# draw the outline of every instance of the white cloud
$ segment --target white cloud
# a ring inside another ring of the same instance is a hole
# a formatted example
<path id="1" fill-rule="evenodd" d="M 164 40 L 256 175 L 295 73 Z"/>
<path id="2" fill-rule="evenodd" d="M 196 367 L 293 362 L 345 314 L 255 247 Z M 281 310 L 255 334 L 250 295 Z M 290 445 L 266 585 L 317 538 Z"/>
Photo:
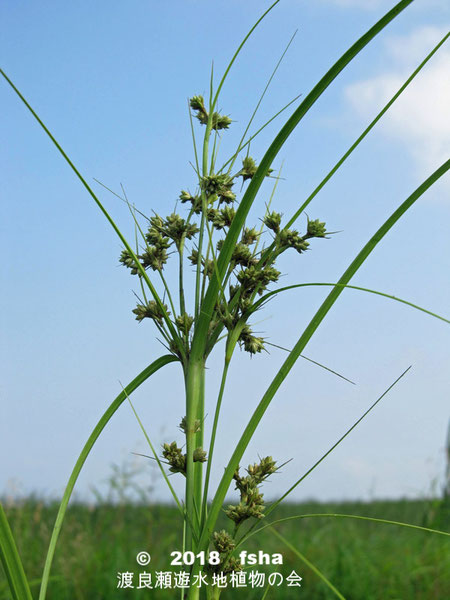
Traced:
<path id="1" fill-rule="evenodd" d="M 405 149 L 413 158 L 421 175 L 427 175 L 450 156 L 450 40 L 447 41 L 384 116 L 378 128 L 382 134 L 403 145 Z M 385 63 L 390 65 L 386 71 L 377 76 L 348 86 L 344 92 L 351 109 L 366 120 L 374 116 L 405 81 L 415 67 L 448 30 L 435 27 L 422 27 L 408 35 L 392 37 L 386 41 L 385 50 L 386 56 Z"/>
<path id="2" fill-rule="evenodd" d="M 430 25 L 422 27 L 413 31 L 406 35 L 398 35 L 392 36 L 385 41 L 386 50 L 389 57 L 395 62 L 397 67 L 403 67 L 412 70 L 418 65 L 431 50 L 448 31 L 448 27 L 438 27 Z M 444 51 L 448 51 L 448 42 L 445 43 L 440 52 Z"/>

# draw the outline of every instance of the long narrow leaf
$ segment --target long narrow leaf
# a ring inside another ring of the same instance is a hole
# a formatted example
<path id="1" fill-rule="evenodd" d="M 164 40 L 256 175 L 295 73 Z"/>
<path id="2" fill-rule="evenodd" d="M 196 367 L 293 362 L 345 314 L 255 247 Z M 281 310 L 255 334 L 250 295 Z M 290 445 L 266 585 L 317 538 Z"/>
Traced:
<path id="1" fill-rule="evenodd" d="M 290 228 L 298 218 L 302 214 L 317 195 L 351 155 L 375 126 L 381 119 L 431 59 L 447 40 L 450 36 L 449 31 L 436 45 L 405 81 L 396 92 L 383 107 L 362 133 L 315 188 L 285 225 L 284 229 Z M 260 259 L 263 264 L 272 253 L 274 248 L 273 242 L 265 251 Z"/>
<path id="2" fill-rule="evenodd" d="M 154 447 L 142 422 L 129 396 L 127 396 L 128 401 L 141 429 L 153 455 L 154 456 L 140 455 L 149 458 L 153 458 L 157 463 L 161 473 L 170 491 L 183 519 L 183 526 L 187 521 L 192 528 L 193 525 L 188 514 L 184 509 L 169 479 L 161 461 Z"/>
<path id="3" fill-rule="evenodd" d="M 383 393 L 342 436 L 310 467 L 285 493 L 269 506 L 264 516 L 268 517 L 282 501 L 328 457 L 343 441 L 366 417 L 378 404 L 393 388 L 408 372 L 411 369 L 410 365 Z M 258 526 L 256 522 L 242 537 L 239 541 L 239 544 L 243 543 L 251 534 L 253 530 Z"/>
<path id="4" fill-rule="evenodd" d="M 60 505 L 51 537 L 44 568 L 39 597 L 39 600 L 45 600 L 49 576 L 56 545 L 68 505 L 71 495 L 80 472 L 91 450 L 104 428 L 121 405 L 139 386 L 162 367 L 172 362 L 178 361 L 178 359 L 172 355 L 166 355 L 157 359 L 147 367 L 134 379 L 130 382 L 111 404 L 102 416 L 93 430 L 82 450 L 70 476 Z"/>
<path id="5" fill-rule="evenodd" d="M 310 514 L 297 515 L 280 519 L 267 524 L 255 530 L 251 535 L 255 535 L 261 531 L 276 524 L 279 524 L 283 522 L 288 522 L 294 520 L 308 518 L 336 518 L 353 519 L 379 523 L 403 527 L 416 530 L 450 537 L 450 533 L 444 531 L 402 522 L 378 518 L 358 515 L 333 513 L 314 513 Z"/>
<path id="6" fill-rule="evenodd" d="M 250 209 L 273 161 L 290 135 L 313 105 L 338 75 L 367 44 L 414 0 L 402 0 L 354 44 L 343 55 L 331 68 L 306 97 L 281 129 L 262 159 L 259 166 L 244 195 L 226 237 L 218 259 L 218 268 L 221 280 L 216 277 L 212 277 L 201 309 L 198 322 L 196 326 L 192 343 L 192 356 L 199 357 L 203 355 L 210 320 L 218 295 L 221 283 L 225 275 L 236 243 Z"/>
<path id="7" fill-rule="evenodd" d="M 131 256 L 140 275 L 144 279 L 150 290 L 154 299 L 162 313 L 167 326 L 177 344 L 181 354 L 184 354 L 184 348 L 176 330 L 172 323 L 160 298 L 148 275 L 131 247 L 108 212 L 98 198 L 59 143 L 26 99 L 1 68 L 0 73 L 18 96 L 48 136 L 64 159 L 68 164 L 106 218 L 128 252 Z"/>
<path id="8" fill-rule="evenodd" d="M 238 47 L 227 66 L 218 86 L 217 91 L 213 97 L 213 67 L 211 71 L 210 88 L 209 117 L 206 125 L 203 144 L 202 161 L 202 173 L 204 178 L 208 173 L 208 151 L 210 136 L 212 128 L 212 118 L 221 90 L 230 71 L 233 65 L 245 44 L 259 24 L 281 0 L 276 0 L 262 15 L 251 28 Z M 196 281 L 195 306 L 195 315 L 197 318 L 200 308 L 200 272 L 202 253 L 203 232 L 205 221 L 205 211 L 206 207 L 205 200 L 205 195 L 202 191 L 202 216 L 198 246 L 198 257 Z M 189 464 L 191 452 L 188 444 L 188 450 L 187 455 Z"/>
<path id="9" fill-rule="evenodd" d="M 357 384 L 353 381 L 334 370 L 321 363 L 310 358 L 302 354 L 299 357 L 315 365 L 345 381 L 353 385 Z M 265 345 L 268 345 L 284 351 L 290 353 L 291 350 L 282 346 L 269 342 L 265 339 Z"/>
<path id="10" fill-rule="evenodd" d="M 254 119 L 269 87 L 288 50 L 294 39 L 298 31 L 295 31 L 288 43 L 271 74 L 259 99 L 248 122 L 240 140 L 236 151 L 232 158 L 227 162 L 227 166 L 229 163 L 228 172 L 230 173 L 237 158 L 239 154 L 242 150 L 244 141 Z M 220 170 L 223 171 L 224 167 Z"/>
<path id="11" fill-rule="evenodd" d="M 213 111 L 216 105 L 222 88 L 230 70 L 245 44 L 250 37 L 254 31 L 262 21 L 272 10 L 281 0 L 276 0 L 262 15 L 251 28 L 238 47 L 227 67 L 221 79 L 216 92 L 214 99 L 211 99 L 212 102 L 211 107 L 211 112 Z"/>
<path id="12" fill-rule="evenodd" d="M 320 570 L 292 545 L 288 540 L 272 527 L 270 527 L 270 531 L 288 547 L 295 555 L 315 573 L 340 600 L 346 600 L 344 596 L 337 589 Z"/>
<path id="13" fill-rule="evenodd" d="M 242 144 L 239 149 L 239 152 L 235 152 L 223 165 L 218 173 L 222 173 L 225 169 L 238 155 L 245 148 L 250 145 L 253 140 L 267 127 L 280 115 L 284 112 L 295 102 L 300 98 L 302 94 L 299 94 L 291 100 L 280 109 L 274 114 L 266 121 L 244 142 Z"/>
<path id="14" fill-rule="evenodd" d="M 368 126 L 347 151 L 329 172 L 296 212 L 286 225 L 286 229 L 290 227 L 304 211 L 314 198 L 337 171 L 379 121 L 419 73 L 423 68 L 450 36 L 450 31 L 438 43 L 413 72 L 403 84 L 371 122 Z"/>
<path id="15" fill-rule="evenodd" d="M 127 394 L 127 398 L 134 415 L 147 442 L 153 455 L 154 460 L 155 460 L 164 479 L 171 493 L 173 498 L 181 513 L 184 519 L 185 516 L 183 508 L 179 499 L 171 483 L 168 478 L 167 474 L 158 455 L 142 422 L 129 396 Z"/>
<path id="16" fill-rule="evenodd" d="M 397 297 L 390 294 L 367 288 L 353 285 L 336 283 L 320 282 L 312 282 L 292 285 L 277 289 L 267 293 L 251 306 L 251 312 L 253 312 L 272 297 L 276 296 L 279 293 L 290 290 L 305 287 L 339 287 L 361 291 L 390 299 L 399 302 L 436 318 L 450 324 L 450 320 L 431 311 L 406 300 Z"/>
<path id="17" fill-rule="evenodd" d="M 206 544 L 212 528 L 217 518 L 236 469 L 256 429 L 275 394 L 294 365 L 307 344 L 348 283 L 377 245 L 403 215 L 431 186 L 435 182 L 450 169 L 450 159 L 440 167 L 405 200 L 385 222 L 371 238 L 355 258 L 339 280 L 338 285 L 333 288 L 312 319 L 278 372 L 259 403 L 242 435 L 230 460 L 216 492 L 199 546 Z"/>
<path id="18" fill-rule="evenodd" d="M 0 557 L 9 585 L 9 587 L 13 600 L 32 600 L 30 589 L 16 545 L 5 513 L 2 505 L 0 502 Z"/>

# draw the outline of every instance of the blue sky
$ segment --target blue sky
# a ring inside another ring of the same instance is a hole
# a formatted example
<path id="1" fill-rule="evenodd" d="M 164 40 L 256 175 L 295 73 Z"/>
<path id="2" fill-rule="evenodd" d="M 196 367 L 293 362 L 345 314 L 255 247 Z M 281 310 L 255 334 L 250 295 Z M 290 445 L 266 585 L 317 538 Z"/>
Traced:
<path id="1" fill-rule="evenodd" d="M 98 417 L 124 385 L 162 352 L 151 326 L 134 321 L 133 279 L 118 264 L 120 242 L 57 152 L 7 85 L 2 83 L 0 94 L 2 121 L 1 285 L 1 347 L 0 493 L 15 490 L 60 495 L 76 457 Z M 180 189 L 196 187 L 186 98 L 208 90 L 211 61 L 220 75 L 241 39 L 269 2 L 197 0 L 63 3 L 52 1 L 18 3 L 7 0 L 1 5 L 3 68 L 44 120 L 127 234 L 133 237 L 133 225 L 125 206 L 92 180 L 98 179 L 117 192 L 123 184 L 130 199 L 145 212 L 171 213 Z M 338 450 L 296 490 L 295 498 L 350 498 L 420 496 L 442 486 L 449 386 L 449 326 L 388 300 L 346 291 L 305 350 L 306 355 L 350 377 L 359 384 L 353 387 L 302 360 L 295 366 L 266 415 L 243 463 L 269 453 L 281 462 L 294 458 L 265 490 L 268 497 L 284 489 L 314 463 L 407 366 L 414 365 L 409 374 Z M 330 230 L 342 232 L 326 241 L 319 240 L 306 255 L 283 257 L 283 283 L 336 280 L 368 238 L 421 181 L 448 158 L 450 143 L 450 46 L 448 42 L 309 208 L 308 216 L 326 221 Z M 449 2 L 418 0 L 365 49 L 316 104 L 279 154 L 274 167 L 284 166 L 273 207 L 289 216 L 361 132 L 382 105 L 450 27 Z M 251 37 L 223 89 L 219 107 L 233 119 L 232 129 L 223 138 L 222 157 L 233 148 L 273 68 L 292 34 L 299 31 L 263 102 L 256 123 L 262 123 L 297 94 L 305 95 L 335 60 L 394 3 L 390 1 L 322 0 L 315 2 L 283 0 Z M 449 176 L 425 195 L 383 241 L 352 282 L 400 296 L 448 317 L 450 313 Z M 250 361 L 247 354 L 236 352 L 225 399 L 215 471 L 215 481 L 260 397 L 283 360 L 283 352 L 275 349 Z M 147 470 L 148 464 L 130 453 L 148 451 L 130 409 L 124 405 L 96 446 L 79 480 L 78 493 L 85 496 L 92 484 L 100 488 L 111 473 L 111 464 L 131 461 Z M 181 375 L 173 364 L 137 392 L 135 405 L 155 444 L 182 438 L 176 427 L 184 413 Z M 285 294 L 258 317 L 258 327 L 273 343 L 292 347 L 327 292 L 312 289 Z M 211 360 L 208 373 L 208 414 L 211 421 L 221 362 L 220 350 Z M 262 133 L 251 148 L 257 161 L 288 114 Z M 152 474 L 155 498 L 168 498 L 162 483 Z M 254 216 L 256 222 L 271 189 L 265 188 Z"/>

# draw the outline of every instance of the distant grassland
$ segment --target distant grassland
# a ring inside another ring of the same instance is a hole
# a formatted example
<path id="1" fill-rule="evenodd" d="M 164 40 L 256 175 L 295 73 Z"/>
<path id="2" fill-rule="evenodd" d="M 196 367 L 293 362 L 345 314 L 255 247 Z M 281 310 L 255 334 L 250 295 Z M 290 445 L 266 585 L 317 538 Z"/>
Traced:
<path id="1" fill-rule="evenodd" d="M 318 567 L 348 600 L 445 600 L 450 597 L 450 538 L 394 526 L 347 519 L 315 518 L 288 522 L 278 526 L 278 530 L 305 556 Z M 143 506 L 127 502 L 122 504 L 103 504 L 95 506 L 74 503 L 69 509 L 57 550 L 48 597 L 55 600 L 141 599 L 146 598 L 164 599 L 180 598 L 180 590 L 117 589 L 117 573 L 127 571 L 138 573 L 144 571 L 169 570 L 170 552 L 181 548 L 179 513 L 173 507 L 162 505 Z M 274 518 L 307 513 L 346 513 L 395 520 L 448 531 L 450 523 L 448 504 L 437 500 L 419 501 L 401 500 L 323 504 L 315 502 L 285 505 L 274 513 Z M 31 498 L 16 504 L 6 504 L 7 513 L 21 553 L 27 575 L 36 582 L 32 590 L 36 598 L 44 555 L 57 509 L 57 503 L 47 503 Z M 279 571 L 287 575 L 294 569 L 303 577 L 302 588 L 272 588 L 266 599 L 330 600 L 337 597 L 293 554 L 267 530 L 249 540 L 245 548 L 250 551 L 281 552 L 285 559 L 282 567 L 259 567 L 267 572 Z M 235 598 L 260 599 L 264 590 L 247 588 L 241 590 L 231 589 L 222 594 L 224 600 Z M 149 567 L 139 567 L 135 559 L 137 552 L 147 550 L 153 556 Z M 9 599 L 4 574 L 0 572 L 0 599 Z"/>

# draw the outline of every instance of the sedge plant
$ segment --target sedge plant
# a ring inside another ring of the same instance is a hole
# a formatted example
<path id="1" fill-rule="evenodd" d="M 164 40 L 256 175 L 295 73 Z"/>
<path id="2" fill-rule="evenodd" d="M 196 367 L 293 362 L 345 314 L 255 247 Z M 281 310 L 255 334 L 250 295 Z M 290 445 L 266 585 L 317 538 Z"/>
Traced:
<path id="1" fill-rule="evenodd" d="M 66 510 L 78 476 L 96 440 L 120 406 L 128 400 L 138 420 L 179 511 L 183 529 L 183 550 L 212 557 L 208 562 L 196 560 L 190 568 L 191 581 L 203 574 L 210 585 L 205 588 L 208 599 L 219 598 L 222 588 L 212 585 L 220 577 L 227 579 L 242 568 L 236 552 L 252 536 L 278 522 L 268 518 L 278 505 L 328 456 L 405 374 L 406 370 L 313 467 L 295 481 L 279 499 L 267 505 L 263 496 L 264 482 L 282 466 L 269 454 L 243 469 L 240 463 L 245 451 L 273 398 L 323 320 L 346 288 L 379 295 L 424 312 L 448 324 L 450 320 L 391 294 L 351 285 L 352 278 L 387 233 L 416 201 L 450 169 L 450 159 L 445 162 L 402 202 L 361 249 L 337 282 L 306 282 L 280 287 L 279 257 L 288 251 L 299 260 L 319 244 L 333 244 L 322 216 L 311 218 L 304 213 L 316 196 L 448 38 L 445 34 L 337 163 L 292 215 L 286 216 L 273 208 L 273 202 L 258 202 L 263 181 L 272 180 L 274 197 L 278 178 L 274 162 L 284 143 L 332 82 L 372 39 L 414 1 L 402 0 L 361 37 L 333 65 L 296 107 L 264 153 L 250 154 L 251 143 L 273 118 L 251 135 L 250 130 L 262 96 L 233 154 L 221 160 L 220 140 L 234 124 L 229 116 L 218 111 L 220 94 L 229 72 L 245 43 L 262 19 L 278 4 L 278 0 L 258 20 L 237 49 L 217 86 L 212 75 L 208 98 L 194 93 L 189 100 L 189 116 L 193 133 L 195 179 L 182 185 L 175 211 L 169 214 L 143 213 L 128 203 L 136 232 L 136 240 L 130 243 L 59 143 L 4 71 L 2 76 L 26 106 L 93 199 L 124 246 L 119 260 L 135 279 L 138 301 L 133 311 L 136 321 L 150 321 L 166 350 L 121 391 L 94 428 L 75 465 L 60 505 L 43 570 L 39 600 L 45 600 L 54 553 Z M 265 350 L 269 341 L 254 332 L 255 314 L 282 293 L 308 286 L 328 286 L 328 295 L 294 345 L 253 412 L 226 466 L 220 463 L 214 453 L 216 438 L 220 433 L 220 413 L 231 362 L 237 348 L 255 357 Z M 153 445 L 131 400 L 132 393 L 156 372 L 171 363 L 178 363 L 185 382 L 185 410 L 177 424 L 184 438 L 183 445 L 168 439 L 160 450 Z M 0 508 L 0 543 L 2 560 L 13 599 L 24 600 L 33 597 L 5 514 Z M 215 347 L 223 353 L 223 371 L 215 404 L 205 398 L 206 363 Z M 276 531 L 272 531 L 311 569 L 338 598 L 344 597 L 324 574 Z M 225 469 L 216 491 L 210 489 L 211 472 L 214 464 Z M 169 476 L 185 478 L 184 499 L 177 496 Z M 168 261 L 176 262 L 178 275 L 174 286 L 164 275 Z M 197 600 L 204 592 L 193 584 L 184 593 L 189 600 Z M 380 519 L 378 521 L 446 535 L 440 531 Z M 221 530 L 216 525 L 223 510 L 230 527 Z M 259 220 L 249 221 L 250 209 L 260 207 Z M 234 502 L 224 507 L 226 495 L 234 494 Z M 207 434 L 206 412 L 213 417 Z M 365 518 L 332 514 L 329 518 Z M 325 515 L 297 515 L 299 519 Z M 202 144 L 195 142 L 201 130 Z M 273 117 L 284 113 L 291 103 Z"/>

